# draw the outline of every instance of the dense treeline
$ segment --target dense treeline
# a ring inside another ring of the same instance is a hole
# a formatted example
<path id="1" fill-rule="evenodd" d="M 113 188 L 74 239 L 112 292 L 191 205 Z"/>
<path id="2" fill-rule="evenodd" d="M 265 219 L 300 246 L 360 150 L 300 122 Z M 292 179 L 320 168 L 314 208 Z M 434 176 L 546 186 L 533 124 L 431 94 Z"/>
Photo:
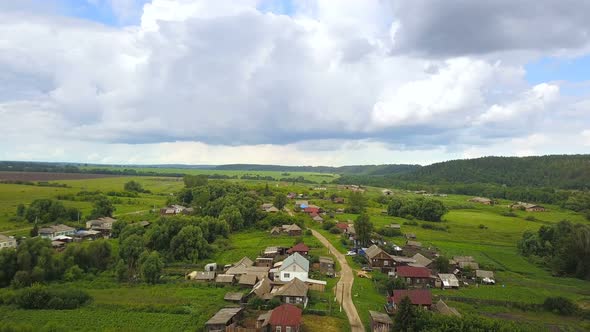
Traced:
<path id="1" fill-rule="evenodd" d="M 361 165 L 334 167 L 324 166 L 292 166 L 270 165 L 248 164 L 231 164 L 227 165 L 214 166 L 214 169 L 219 170 L 252 171 L 268 171 L 291 172 L 305 172 L 322 173 L 345 174 L 364 174 L 369 175 L 392 174 L 400 174 L 414 171 L 422 166 L 416 165 L 394 165 Z"/>
<path id="2" fill-rule="evenodd" d="M 550 268 L 557 275 L 562 275 L 573 276 L 583 279 L 590 280 L 590 226 L 579 224 L 573 224 L 568 221 L 563 221 L 555 225 L 541 227 L 538 232 L 526 231 L 523 235 L 522 239 L 518 242 L 518 249 L 524 255 Z"/>
<path id="3" fill-rule="evenodd" d="M 402 217 L 408 219 L 412 219 L 416 218 L 421 220 L 439 222 L 444 214 L 449 211 L 442 201 L 431 199 L 422 198 L 412 199 L 404 199 L 397 197 L 392 197 L 387 205 L 387 214 L 391 216 Z"/>
<path id="4" fill-rule="evenodd" d="M 61 202 L 48 199 L 36 199 L 26 208 L 22 203 L 17 206 L 16 214 L 17 218 L 21 218 L 31 223 L 35 222 L 42 223 L 48 223 L 50 222 L 61 223 L 69 221 L 74 221 L 78 219 L 80 215 L 80 211 L 77 209 L 72 207 L 66 208 Z"/>

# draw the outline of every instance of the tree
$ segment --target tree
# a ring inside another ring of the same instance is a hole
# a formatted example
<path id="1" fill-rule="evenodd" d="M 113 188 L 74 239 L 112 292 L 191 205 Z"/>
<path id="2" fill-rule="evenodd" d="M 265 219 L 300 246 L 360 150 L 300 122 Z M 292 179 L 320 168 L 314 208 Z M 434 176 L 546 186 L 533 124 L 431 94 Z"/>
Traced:
<path id="1" fill-rule="evenodd" d="M 127 222 L 126 222 L 122 220 L 116 220 L 112 225 L 111 236 L 112 238 L 116 238 L 119 237 L 119 236 L 123 230 L 127 225 Z"/>
<path id="2" fill-rule="evenodd" d="M 437 257 L 433 260 L 433 265 L 434 269 L 440 273 L 447 273 L 451 272 L 451 266 L 448 259 L 446 257 L 441 256 Z"/>
<path id="3" fill-rule="evenodd" d="M 208 184 L 208 179 L 207 175 L 185 175 L 183 179 L 186 188 L 192 188 L 196 187 L 205 186 Z"/>
<path id="4" fill-rule="evenodd" d="M 148 283 L 153 284 L 157 283 L 160 278 L 164 263 L 162 259 L 157 251 L 153 251 L 147 255 L 147 251 L 145 254 L 145 259 L 142 260 L 141 269 L 141 274 L 144 280 Z"/>
<path id="5" fill-rule="evenodd" d="M 19 217 L 24 217 L 26 208 L 25 209 L 25 205 L 21 203 L 17 206 L 16 215 Z"/>
<path id="6" fill-rule="evenodd" d="M 131 235 L 124 240 L 121 244 L 119 250 L 119 255 L 127 264 L 128 270 L 131 272 L 135 272 L 139 258 L 144 249 L 144 245 L 143 238 L 138 235 Z"/>
<path id="7" fill-rule="evenodd" d="M 416 330 L 415 328 L 417 317 L 414 307 L 412 305 L 410 298 L 406 296 L 399 303 L 397 312 L 394 318 L 394 331 L 407 332 Z"/>
<path id="8" fill-rule="evenodd" d="M 263 192 L 263 196 L 272 196 L 273 193 L 272 192 L 269 188 L 268 183 L 266 183 L 265 188 Z"/>
<path id="9" fill-rule="evenodd" d="M 356 191 L 354 191 L 350 193 L 349 198 L 348 205 L 349 203 L 348 209 L 347 209 L 349 213 L 355 213 L 353 214 L 363 213 L 365 210 L 367 202 L 362 192 Z"/>
<path id="10" fill-rule="evenodd" d="M 35 223 L 33 227 L 30 231 L 30 237 L 34 237 L 38 236 L 38 227 L 36 223 Z"/>
<path id="11" fill-rule="evenodd" d="M 244 226 L 244 219 L 239 209 L 234 205 L 224 207 L 219 217 L 221 220 L 225 220 L 229 225 L 231 231 L 236 231 L 240 229 Z"/>
<path id="12" fill-rule="evenodd" d="M 12 250 L 0 250 L 0 287 L 5 287 L 9 285 L 14 277 L 17 271 L 17 258 L 16 251 Z"/>
<path id="13" fill-rule="evenodd" d="M 366 214 L 362 214 L 354 221 L 354 226 L 356 233 L 356 239 L 362 246 L 366 246 L 370 243 L 371 235 L 373 231 L 373 225 L 370 220 L 369 216 Z"/>
<path id="14" fill-rule="evenodd" d="M 141 184 L 133 180 L 126 183 L 125 182 L 124 189 L 126 191 L 132 192 L 136 192 L 140 193 L 145 191 L 144 190 Z"/>
<path id="15" fill-rule="evenodd" d="M 195 264 L 199 258 L 206 258 L 210 253 L 208 244 L 204 239 L 202 230 L 197 226 L 191 226 L 184 226 L 177 235 L 172 240 L 170 244 L 170 250 L 172 257 L 178 260 L 194 262 Z"/>
<path id="16" fill-rule="evenodd" d="M 91 214 L 91 218 L 110 217 L 112 217 L 113 213 L 115 210 L 115 208 L 110 200 L 105 196 L 99 196 L 97 200 L 95 200 Z"/>
<path id="17" fill-rule="evenodd" d="M 417 217 L 423 220 L 430 221 L 434 221 L 436 222 L 441 221 L 441 217 L 448 212 L 448 210 L 442 201 L 429 199 L 426 199 L 421 201 L 419 213 L 416 217 Z"/>
<path id="18" fill-rule="evenodd" d="M 274 200 L 274 205 L 277 209 L 282 210 L 285 206 L 287 203 L 287 197 L 282 193 L 277 193 Z"/>
<path id="19" fill-rule="evenodd" d="M 387 211 L 388 215 L 393 216 L 400 216 L 399 212 L 402 206 L 403 206 L 403 200 L 397 197 L 392 197 L 389 203 L 388 204 Z"/>

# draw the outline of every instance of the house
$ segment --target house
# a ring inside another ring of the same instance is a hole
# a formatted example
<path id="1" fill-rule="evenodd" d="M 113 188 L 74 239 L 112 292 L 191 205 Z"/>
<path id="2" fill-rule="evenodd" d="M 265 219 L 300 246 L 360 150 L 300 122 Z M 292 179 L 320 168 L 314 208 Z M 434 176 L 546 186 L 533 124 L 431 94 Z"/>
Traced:
<path id="1" fill-rule="evenodd" d="M 224 299 L 225 301 L 241 303 L 244 297 L 244 295 L 243 293 L 235 292 L 229 292 L 225 294 Z"/>
<path id="2" fill-rule="evenodd" d="M 264 211 L 266 211 L 270 208 L 273 207 L 273 203 L 265 203 L 261 205 L 261 209 Z"/>
<path id="3" fill-rule="evenodd" d="M 316 214 L 313 218 L 312 216 L 312 220 L 316 222 L 319 222 L 320 223 L 324 221 L 324 220 L 321 216 L 317 215 Z"/>
<path id="4" fill-rule="evenodd" d="M 270 230 L 270 234 L 273 236 L 277 236 L 282 234 L 283 230 L 281 227 L 274 227 Z"/>
<path id="5" fill-rule="evenodd" d="M 345 199 L 341 197 L 336 197 L 333 199 L 333 203 L 338 204 L 343 204 L 345 203 Z"/>
<path id="6" fill-rule="evenodd" d="M 250 288 L 254 286 L 257 282 L 258 280 L 258 276 L 255 274 L 244 274 L 239 277 L 238 285 L 243 286 Z"/>
<path id="7" fill-rule="evenodd" d="M 205 331 L 210 332 L 226 331 L 226 328 L 236 327 L 243 310 L 244 309 L 239 307 L 237 308 L 224 308 L 220 310 L 210 319 L 205 323 Z"/>
<path id="8" fill-rule="evenodd" d="M 291 192 L 287 194 L 287 198 L 289 199 L 293 199 L 297 197 L 297 194 L 292 192 Z"/>
<path id="9" fill-rule="evenodd" d="M 175 205 L 169 205 L 168 207 L 162 208 L 160 210 L 160 215 L 163 216 L 172 216 L 183 213 L 184 214 L 190 214 L 191 211 L 192 213 L 192 209 L 188 209 L 184 206 L 180 205 L 173 204 Z"/>
<path id="10" fill-rule="evenodd" d="M 295 205 L 295 206 L 299 208 L 304 209 L 304 208 L 309 206 L 309 204 L 307 200 L 296 200 Z"/>
<path id="11" fill-rule="evenodd" d="M 448 316 L 452 316 L 461 317 L 461 315 L 455 308 L 451 307 L 449 307 L 441 298 L 433 307 L 433 311 L 434 311 L 440 314 Z"/>
<path id="12" fill-rule="evenodd" d="M 263 278 L 258 281 L 258 282 L 252 289 L 248 295 L 249 296 L 255 296 L 261 299 L 263 299 L 267 300 L 272 298 L 271 292 L 273 287 L 271 281 L 267 278 Z"/>
<path id="13" fill-rule="evenodd" d="M 345 233 L 349 232 L 348 231 L 349 226 L 348 223 L 343 222 L 339 222 L 337 223 L 336 223 L 335 227 L 339 229 L 341 232 Z"/>
<path id="14" fill-rule="evenodd" d="M 289 225 L 282 225 L 282 231 L 290 236 L 301 236 L 302 234 L 302 229 L 296 224 L 293 224 Z"/>
<path id="15" fill-rule="evenodd" d="M 510 206 L 513 210 L 514 209 L 524 210 L 528 212 L 542 212 L 547 210 L 543 207 L 544 206 L 528 203 L 522 202 L 518 202 L 513 204 Z"/>
<path id="16" fill-rule="evenodd" d="M 406 239 L 416 239 L 416 235 L 413 233 L 406 233 L 405 235 Z"/>
<path id="17" fill-rule="evenodd" d="M 476 279 L 483 283 L 484 284 L 495 284 L 494 271 L 480 270 L 479 269 L 475 271 L 475 273 Z"/>
<path id="18" fill-rule="evenodd" d="M 383 189 L 382 192 L 383 195 L 387 196 L 391 196 L 393 193 L 394 192 L 388 189 Z"/>
<path id="19" fill-rule="evenodd" d="M 416 260 L 413 258 L 406 257 L 402 256 L 391 255 L 392 258 L 395 266 L 399 266 L 416 265 Z"/>
<path id="20" fill-rule="evenodd" d="M 47 227 L 46 227 L 39 229 L 38 233 L 41 238 L 45 238 L 52 239 L 58 236 L 71 236 L 75 234 L 76 232 L 75 228 L 73 228 L 63 224 L 57 224 L 59 225 L 54 225 Z"/>
<path id="21" fill-rule="evenodd" d="M 94 230 L 99 231 L 104 235 L 109 236 L 112 230 L 113 223 L 117 221 L 118 220 L 108 217 L 103 217 L 94 220 L 90 220 L 86 222 L 86 228 L 90 230 Z"/>
<path id="22" fill-rule="evenodd" d="M 332 277 L 335 275 L 334 266 L 334 262 L 332 258 L 323 256 L 319 256 L 320 271 L 321 273 L 326 275 Z"/>
<path id="23" fill-rule="evenodd" d="M 60 251 L 64 249 L 66 245 L 66 242 L 58 241 L 52 241 L 51 243 L 52 247 L 58 251 Z"/>
<path id="24" fill-rule="evenodd" d="M 17 243 L 16 239 L 12 237 L 8 237 L 2 234 L 0 234 L 0 250 L 5 249 L 11 248 L 15 248 L 17 247 Z"/>
<path id="25" fill-rule="evenodd" d="M 459 281 L 455 275 L 453 274 L 449 274 L 439 273 L 438 276 L 439 280 L 437 280 L 436 288 L 437 287 L 439 287 L 444 289 L 455 288 L 459 288 Z"/>
<path id="26" fill-rule="evenodd" d="M 268 324 L 270 327 L 270 331 L 275 332 L 300 332 L 301 326 L 302 313 L 302 309 L 290 304 L 284 304 L 274 309 L 273 309 L 268 320 Z"/>
<path id="27" fill-rule="evenodd" d="M 216 274 L 214 271 L 193 271 L 186 276 L 187 280 L 193 280 L 197 282 L 211 282 L 215 280 Z"/>
<path id="28" fill-rule="evenodd" d="M 432 264 L 432 260 L 431 260 L 419 253 L 417 253 L 411 258 L 415 260 L 416 267 L 417 266 L 429 267 Z"/>
<path id="29" fill-rule="evenodd" d="M 267 209 L 266 210 L 267 213 L 278 213 L 280 210 L 277 208 L 273 206 Z"/>
<path id="30" fill-rule="evenodd" d="M 403 298 L 408 297 L 413 305 L 426 309 L 429 309 L 432 305 L 432 295 L 430 290 L 422 289 L 416 289 L 412 290 L 393 290 L 393 294 L 389 298 L 388 302 L 393 310 L 397 310 L 397 307 L 401 302 Z"/>
<path id="31" fill-rule="evenodd" d="M 382 313 L 369 310 L 370 320 L 371 332 L 388 332 L 392 330 L 393 322 L 389 315 Z"/>
<path id="32" fill-rule="evenodd" d="M 100 231 L 96 230 L 80 230 L 74 233 L 73 237 L 77 240 L 75 241 L 90 240 L 95 240 L 104 237 L 104 233 Z M 56 239 L 60 237 L 58 237 L 53 238 Z"/>
<path id="33" fill-rule="evenodd" d="M 279 280 L 283 282 L 287 282 L 297 278 L 301 280 L 307 280 L 309 272 L 309 261 L 304 257 L 297 252 L 296 252 L 285 259 L 279 269 Z"/>
<path id="34" fill-rule="evenodd" d="M 413 241 L 410 240 L 406 241 L 406 246 L 413 248 L 422 248 L 422 246 L 421 242 Z"/>
<path id="35" fill-rule="evenodd" d="M 268 257 L 257 257 L 255 262 L 255 266 L 260 267 L 266 267 L 270 268 L 272 267 L 274 262 L 274 258 Z"/>
<path id="36" fill-rule="evenodd" d="M 204 270 L 205 271 L 209 272 L 213 271 L 217 271 L 217 263 L 209 263 L 205 265 Z"/>
<path id="37" fill-rule="evenodd" d="M 286 284 L 280 287 L 277 291 L 272 293 L 275 297 L 279 297 L 282 302 L 291 304 L 300 305 L 305 308 L 307 305 L 308 299 L 307 295 L 309 288 L 307 284 L 303 281 L 297 278 L 294 278 Z"/>
<path id="38" fill-rule="evenodd" d="M 235 281 L 235 275 L 224 274 L 220 274 L 216 276 L 215 281 L 216 283 L 223 284 L 233 284 Z"/>
<path id="39" fill-rule="evenodd" d="M 281 247 L 273 246 L 269 246 L 271 247 L 266 247 L 262 253 L 263 258 L 264 257 L 267 257 L 274 258 L 285 253 L 285 248 Z"/>
<path id="40" fill-rule="evenodd" d="M 368 248 L 365 252 L 370 268 L 371 267 L 374 269 L 378 269 L 382 272 L 387 272 L 394 268 L 395 263 L 392 257 L 386 252 L 380 248 L 376 245 L 372 245 L 372 246 Z"/>
<path id="41" fill-rule="evenodd" d="M 401 225 L 399 224 L 393 224 L 393 223 L 389 225 L 390 228 L 398 230 L 401 230 Z"/>
<path id="42" fill-rule="evenodd" d="M 312 205 L 310 205 L 304 208 L 303 209 L 304 212 L 309 214 L 314 213 L 318 214 L 319 212 L 320 214 L 320 208 L 318 206 Z"/>
<path id="43" fill-rule="evenodd" d="M 432 285 L 433 281 L 430 270 L 424 267 L 404 266 L 399 266 L 395 268 L 395 278 L 403 278 L 409 286 L 420 287 L 426 287 Z"/>
<path id="44" fill-rule="evenodd" d="M 287 250 L 287 253 L 290 254 L 298 253 L 301 255 L 307 256 L 309 251 L 309 247 L 304 244 L 305 243 L 300 242 L 291 248 Z"/>
<path id="45" fill-rule="evenodd" d="M 339 208 L 335 210 L 336 213 L 341 214 L 345 212 L 346 211 L 342 208 Z"/>
<path id="46" fill-rule="evenodd" d="M 493 205 L 493 201 L 492 200 L 488 198 L 479 197 L 476 197 L 469 199 L 469 202 L 472 202 L 487 205 Z"/>

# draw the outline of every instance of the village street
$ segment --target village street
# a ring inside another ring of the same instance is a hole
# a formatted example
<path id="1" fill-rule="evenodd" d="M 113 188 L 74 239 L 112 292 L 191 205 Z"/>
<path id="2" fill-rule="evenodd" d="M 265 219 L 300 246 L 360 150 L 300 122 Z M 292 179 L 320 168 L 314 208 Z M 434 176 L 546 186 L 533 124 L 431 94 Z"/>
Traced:
<path id="1" fill-rule="evenodd" d="M 336 249 L 325 237 L 315 230 L 312 230 L 312 234 L 325 246 L 328 248 L 338 261 L 341 267 L 341 276 L 340 280 L 337 284 L 336 291 L 336 299 L 342 303 L 345 312 L 349 320 L 352 332 L 363 332 L 364 328 L 352 299 L 352 287 L 354 280 L 353 272 L 347 261 L 345 256 Z"/>

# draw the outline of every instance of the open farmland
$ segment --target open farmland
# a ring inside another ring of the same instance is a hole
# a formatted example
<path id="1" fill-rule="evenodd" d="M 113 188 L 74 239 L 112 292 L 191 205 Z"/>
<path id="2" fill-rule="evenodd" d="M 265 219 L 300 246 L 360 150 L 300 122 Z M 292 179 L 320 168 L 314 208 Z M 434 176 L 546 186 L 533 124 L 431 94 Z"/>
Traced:
<path id="1" fill-rule="evenodd" d="M 117 175 L 99 174 L 73 173 L 63 173 L 41 172 L 12 172 L 0 171 L 0 181 L 45 181 L 68 180 L 91 179 L 96 179 L 116 176 Z"/>

